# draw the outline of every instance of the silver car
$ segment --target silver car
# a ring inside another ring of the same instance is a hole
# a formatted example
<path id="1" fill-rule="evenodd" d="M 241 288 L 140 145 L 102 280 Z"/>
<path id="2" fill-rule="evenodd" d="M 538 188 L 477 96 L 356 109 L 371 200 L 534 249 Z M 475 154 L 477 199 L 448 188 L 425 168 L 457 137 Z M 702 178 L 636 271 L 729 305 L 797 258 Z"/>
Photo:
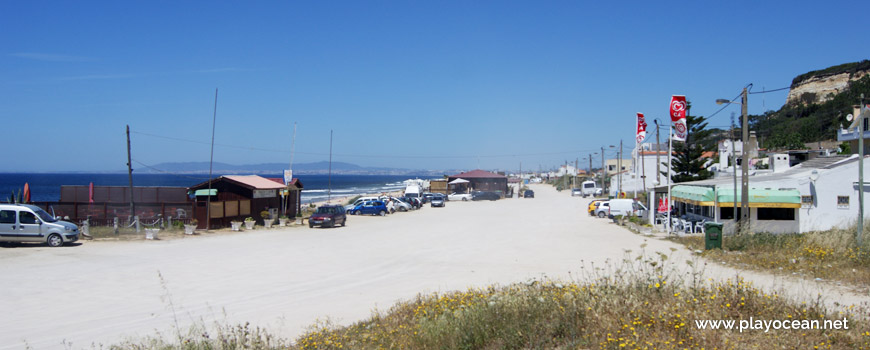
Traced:
<path id="1" fill-rule="evenodd" d="M 65 244 L 77 241 L 79 237 L 79 230 L 76 224 L 58 220 L 37 206 L 24 204 L 0 204 L 0 242 L 43 242 L 52 247 L 59 247 Z"/>

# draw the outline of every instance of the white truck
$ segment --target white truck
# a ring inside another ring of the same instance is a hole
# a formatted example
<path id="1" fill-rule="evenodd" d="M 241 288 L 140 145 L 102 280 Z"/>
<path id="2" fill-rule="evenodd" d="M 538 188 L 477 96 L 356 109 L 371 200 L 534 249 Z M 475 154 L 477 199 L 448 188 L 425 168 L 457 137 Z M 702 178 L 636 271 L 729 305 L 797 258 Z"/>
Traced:
<path id="1" fill-rule="evenodd" d="M 581 183 L 581 187 L 582 195 L 584 198 L 590 195 L 597 196 L 601 195 L 603 192 L 602 188 L 597 186 L 596 182 L 592 181 L 585 181 Z"/>

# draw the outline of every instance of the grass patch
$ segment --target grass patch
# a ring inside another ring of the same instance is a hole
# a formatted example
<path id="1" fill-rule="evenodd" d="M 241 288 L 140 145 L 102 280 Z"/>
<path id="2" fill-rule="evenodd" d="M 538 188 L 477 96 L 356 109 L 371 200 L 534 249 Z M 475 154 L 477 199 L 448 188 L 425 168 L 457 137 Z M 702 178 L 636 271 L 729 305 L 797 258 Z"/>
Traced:
<path id="1" fill-rule="evenodd" d="M 271 337 L 259 330 L 250 330 L 248 326 L 229 328 L 215 338 L 198 328 L 177 339 L 182 345 L 151 339 L 145 342 L 123 344 L 111 349 L 531 349 L 741 349 L 800 348 L 851 349 L 870 348 L 870 328 L 859 315 L 866 310 L 848 309 L 839 313 L 827 309 L 820 300 L 797 302 L 781 298 L 775 293 L 763 291 L 741 280 L 716 283 L 704 280 L 701 273 L 679 274 L 662 268 L 671 263 L 665 254 L 657 253 L 654 257 L 643 256 L 624 260 L 621 268 L 586 268 L 583 279 L 590 282 L 564 282 L 548 280 L 536 280 L 504 286 L 492 286 L 440 294 L 419 295 L 411 300 L 397 303 L 386 312 L 374 312 L 371 318 L 343 327 L 326 322 L 316 325 L 291 344 Z M 703 330 L 696 327 L 695 320 L 747 320 L 751 318 L 769 320 L 834 320 L 849 319 L 850 330 L 787 330 L 769 331 Z"/>
<path id="2" fill-rule="evenodd" d="M 715 250 L 705 252 L 704 256 L 720 261 L 766 271 L 779 271 L 811 278 L 818 278 L 843 282 L 863 288 L 870 287 L 870 243 L 865 238 L 863 246 L 859 250 L 855 238 L 855 230 L 834 229 L 829 231 L 800 234 L 772 234 L 762 233 L 723 237 L 723 251 Z M 704 250 L 704 237 L 681 237 L 672 239 L 694 250 Z"/>

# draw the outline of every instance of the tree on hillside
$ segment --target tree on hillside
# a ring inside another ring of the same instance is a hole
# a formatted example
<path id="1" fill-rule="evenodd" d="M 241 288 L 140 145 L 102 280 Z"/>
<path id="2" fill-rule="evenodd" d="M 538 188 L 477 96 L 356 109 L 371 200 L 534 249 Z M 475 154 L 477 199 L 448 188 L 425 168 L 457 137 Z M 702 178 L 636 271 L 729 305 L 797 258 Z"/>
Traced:
<path id="1" fill-rule="evenodd" d="M 686 120 L 689 131 L 686 142 L 673 142 L 673 148 L 674 156 L 672 160 L 672 171 L 675 173 L 670 180 L 675 183 L 701 180 L 709 178 L 713 176 L 711 172 L 707 170 L 705 166 L 708 161 L 706 158 L 702 158 L 702 154 L 713 148 L 705 146 L 707 139 L 711 136 L 712 130 L 706 130 L 706 118 L 702 116 L 695 116 L 687 115 Z M 661 173 L 667 177 L 667 171 Z M 667 162 L 663 164 L 667 167 Z"/>

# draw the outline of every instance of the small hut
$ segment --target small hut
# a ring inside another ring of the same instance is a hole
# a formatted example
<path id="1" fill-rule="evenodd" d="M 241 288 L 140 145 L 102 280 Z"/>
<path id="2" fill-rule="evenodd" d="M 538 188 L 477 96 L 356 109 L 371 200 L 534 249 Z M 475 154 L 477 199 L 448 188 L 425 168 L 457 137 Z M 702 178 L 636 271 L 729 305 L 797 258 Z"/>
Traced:
<path id="1" fill-rule="evenodd" d="M 263 210 L 269 212 L 271 216 L 276 217 L 281 206 L 281 200 L 278 191 L 287 188 L 283 184 L 255 175 L 228 175 L 211 180 L 211 186 L 208 181 L 193 186 L 188 189 L 195 195 L 195 216 L 198 222 L 198 229 L 206 228 L 207 215 L 210 215 L 210 224 L 212 228 L 229 226 L 230 221 L 241 221 L 250 216 L 259 222 L 263 221 L 260 214 Z M 207 203 L 212 207 L 208 210 Z"/>

